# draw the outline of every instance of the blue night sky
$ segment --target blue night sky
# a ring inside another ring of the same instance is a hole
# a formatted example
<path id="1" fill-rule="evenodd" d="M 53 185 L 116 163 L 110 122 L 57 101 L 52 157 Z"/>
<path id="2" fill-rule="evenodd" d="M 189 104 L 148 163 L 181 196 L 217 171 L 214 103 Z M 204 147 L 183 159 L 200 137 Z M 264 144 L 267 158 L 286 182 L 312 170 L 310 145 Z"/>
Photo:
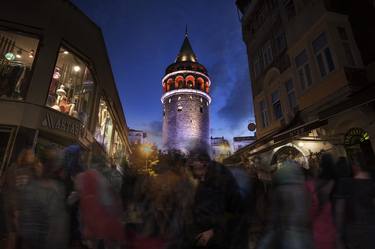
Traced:
<path id="1" fill-rule="evenodd" d="M 173 62 L 182 44 L 187 23 L 191 43 L 200 63 L 206 66 L 212 81 L 211 128 L 211 136 L 223 136 L 232 141 L 232 136 L 250 135 L 247 126 L 248 122 L 253 119 L 253 115 L 246 49 L 241 36 L 241 27 L 234 0 L 112 0 L 74 0 L 73 2 L 95 22 L 100 26 L 103 31 L 112 67 L 129 127 L 136 129 L 142 129 L 148 132 L 150 139 L 157 143 L 161 142 L 162 112 L 160 99 L 162 92 L 161 81 L 167 66 Z"/>

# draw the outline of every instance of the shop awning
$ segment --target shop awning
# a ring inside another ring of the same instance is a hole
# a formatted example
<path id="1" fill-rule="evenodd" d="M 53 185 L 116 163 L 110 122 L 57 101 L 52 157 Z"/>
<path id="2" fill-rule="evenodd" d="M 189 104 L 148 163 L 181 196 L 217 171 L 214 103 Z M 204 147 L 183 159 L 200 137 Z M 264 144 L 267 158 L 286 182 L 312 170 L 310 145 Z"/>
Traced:
<path id="1" fill-rule="evenodd" d="M 311 131 L 312 130 L 328 124 L 328 120 L 327 119 L 323 120 L 318 119 L 301 125 L 296 127 L 280 133 L 276 135 L 275 135 L 273 139 L 275 143 L 284 140 L 298 136 L 300 136 Z"/>

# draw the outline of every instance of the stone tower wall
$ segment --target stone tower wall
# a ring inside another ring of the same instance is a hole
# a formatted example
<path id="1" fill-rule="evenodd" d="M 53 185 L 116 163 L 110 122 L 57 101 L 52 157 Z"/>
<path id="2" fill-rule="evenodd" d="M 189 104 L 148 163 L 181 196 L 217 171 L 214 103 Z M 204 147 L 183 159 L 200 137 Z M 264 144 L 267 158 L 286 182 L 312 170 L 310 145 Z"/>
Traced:
<path id="1" fill-rule="evenodd" d="M 165 99 L 163 106 L 163 142 L 166 149 L 177 149 L 186 152 L 192 149 L 197 148 L 208 149 L 209 143 L 209 104 L 207 99 L 201 95 L 190 93 L 183 93 L 181 94 L 177 94 Z"/>

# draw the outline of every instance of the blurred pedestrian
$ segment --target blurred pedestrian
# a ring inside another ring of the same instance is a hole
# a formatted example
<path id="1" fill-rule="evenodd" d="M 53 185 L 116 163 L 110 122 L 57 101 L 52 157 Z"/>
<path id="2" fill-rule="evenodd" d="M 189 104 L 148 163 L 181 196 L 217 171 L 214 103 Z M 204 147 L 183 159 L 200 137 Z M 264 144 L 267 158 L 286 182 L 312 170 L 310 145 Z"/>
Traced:
<path id="1" fill-rule="evenodd" d="M 52 179 L 52 175 L 46 174 L 42 164 L 40 163 L 31 150 L 25 150 L 20 156 L 17 161 L 16 170 L 14 175 L 15 183 L 15 191 L 12 199 L 14 200 L 12 210 L 14 214 L 14 228 L 17 240 L 17 248 L 28 249 L 43 249 L 52 248 L 63 249 L 67 248 L 68 238 L 68 219 L 65 202 L 65 193 L 63 185 Z"/>
<path id="2" fill-rule="evenodd" d="M 307 190 L 305 186 L 305 175 L 302 167 L 295 161 L 288 159 L 280 163 L 280 168 L 274 173 L 273 180 L 274 188 L 272 193 L 271 210 L 270 220 L 265 232 L 258 244 L 256 249 L 310 249 L 314 248 L 311 227 L 311 221 L 309 211 L 310 203 Z"/>
<path id="3" fill-rule="evenodd" d="M 334 188 L 336 176 L 335 173 L 335 166 L 333 158 L 330 154 L 323 154 L 322 157 L 317 178 L 310 179 L 306 182 L 306 186 L 310 193 L 311 199 L 311 206 L 310 211 L 312 222 L 315 249 L 336 249 L 336 230 L 333 219 L 332 208 L 332 193 Z"/>
<path id="4" fill-rule="evenodd" d="M 74 183 L 76 176 L 84 170 L 83 158 L 83 154 L 82 148 L 78 145 L 70 145 L 63 150 L 62 161 L 62 177 L 66 188 L 67 196 L 67 202 L 69 207 L 70 225 L 70 241 L 69 243 L 71 247 L 76 248 L 81 248 L 82 246 L 81 224 L 80 220 L 79 207 L 79 195 L 75 188 L 75 184 Z"/>
<path id="5" fill-rule="evenodd" d="M 6 223 L 6 248 L 12 249 L 15 248 L 18 240 L 18 230 L 17 232 L 18 224 L 18 220 L 20 208 L 19 205 L 20 201 L 19 198 L 25 187 L 30 181 L 36 177 L 37 168 L 41 168 L 40 164 L 35 155 L 33 149 L 27 148 L 20 152 L 15 162 L 7 169 L 5 173 L 4 190 L 4 207 Z"/>
<path id="6" fill-rule="evenodd" d="M 233 233 L 237 224 L 239 215 L 241 211 L 242 201 L 238 186 L 231 172 L 225 167 L 210 160 L 208 154 L 199 151 L 193 152 L 189 155 L 188 164 L 192 171 L 194 177 L 198 182 L 193 205 L 193 234 L 192 243 L 194 247 L 217 248 L 230 248 L 233 238 Z"/>
<path id="7" fill-rule="evenodd" d="M 366 155 L 359 151 L 351 153 L 351 160 L 354 178 L 344 178 L 339 181 L 335 197 L 336 199 L 335 209 L 339 243 L 339 248 L 352 249 L 371 249 L 375 248 L 375 207 L 374 203 L 375 197 L 375 183 L 371 177 L 370 168 L 374 165 L 367 165 Z"/>
<path id="8" fill-rule="evenodd" d="M 79 204 L 83 239 L 92 240 L 97 248 L 99 241 L 104 241 L 106 248 L 108 248 L 124 242 L 125 238 L 124 229 L 122 223 L 122 211 L 120 199 L 116 197 L 107 179 L 96 169 L 89 169 L 77 175 L 76 182 L 76 188 L 79 194 Z M 94 168 L 103 167 L 107 167 L 104 165 L 96 164 Z"/>

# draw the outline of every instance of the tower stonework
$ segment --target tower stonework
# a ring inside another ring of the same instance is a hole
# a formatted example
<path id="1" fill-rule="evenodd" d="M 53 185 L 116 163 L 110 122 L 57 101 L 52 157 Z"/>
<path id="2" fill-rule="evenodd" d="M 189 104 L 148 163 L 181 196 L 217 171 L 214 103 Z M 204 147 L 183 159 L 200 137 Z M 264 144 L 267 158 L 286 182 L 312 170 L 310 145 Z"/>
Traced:
<path id="1" fill-rule="evenodd" d="M 178 55 L 174 63 L 169 66 L 162 81 L 163 91 L 163 95 L 161 99 L 163 106 L 163 141 L 164 149 L 169 150 L 179 150 L 186 153 L 193 149 L 209 149 L 209 107 L 211 100 L 209 93 L 211 83 L 206 68 L 198 62 L 189 41 L 187 33 L 185 39 Z"/>

